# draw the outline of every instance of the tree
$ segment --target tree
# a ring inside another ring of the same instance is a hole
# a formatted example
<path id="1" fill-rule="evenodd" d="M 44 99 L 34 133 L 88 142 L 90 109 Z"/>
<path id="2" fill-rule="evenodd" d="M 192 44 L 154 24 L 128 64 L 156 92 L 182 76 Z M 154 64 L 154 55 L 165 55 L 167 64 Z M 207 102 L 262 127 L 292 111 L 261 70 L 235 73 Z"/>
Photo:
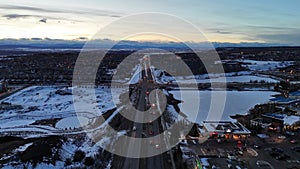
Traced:
<path id="1" fill-rule="evenodd" d="M 95 160 L 91 157 L 86 157 L 84 161 L 84 163 L 86 166 L 90 166 L 94 164 L 95 162 Z"/>
<path id="2" fill-rule="evenodd" d="M 70 158 L 67 158 L 65 162 L 65 166 L 68 166 L 72 164 L 72 162 Z"/>
<path id="3" fill-rule="evenodd" d="M 79 150 L 77 150 L 74 155 L 73 160 L 74 162 L 78 162 L 82 161 L 85 157 L 85 153 L 83 151 Z"/>

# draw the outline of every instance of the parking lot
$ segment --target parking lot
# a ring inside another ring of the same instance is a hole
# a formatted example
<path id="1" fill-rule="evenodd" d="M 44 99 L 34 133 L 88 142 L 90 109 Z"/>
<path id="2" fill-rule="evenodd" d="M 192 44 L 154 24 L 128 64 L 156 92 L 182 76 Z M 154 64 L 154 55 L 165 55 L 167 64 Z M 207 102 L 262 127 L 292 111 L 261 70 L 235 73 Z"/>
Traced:
<path id="1" fill-rule="evenodd" d="M 251 136 L 244 142 L 245 146 L 242 148 L 237 148 L 237 140 L 224 141 L 218 142 L 217 139 L 208 139 L 205 143 L 201 144 L 195 144 L 191 143 L 187 145 L 187 146 L 191 152 L 199 157 L 197 158 L 208 158 L 209 165 L 206 164 L 202 167 L 209 168 L 218 168 L 222 169 L 231 168 L 238 168 L 247 169 L 251 168 L 276 169 L 295 169 L 300 168 L 300 154 L 299 133 L 293 136 L 287 137 L 280 137 L 281 135 L 277 133 L 270 133 L 269 135 L 270 137 L 266 139 L 261 139 L 256 136 Z"/>

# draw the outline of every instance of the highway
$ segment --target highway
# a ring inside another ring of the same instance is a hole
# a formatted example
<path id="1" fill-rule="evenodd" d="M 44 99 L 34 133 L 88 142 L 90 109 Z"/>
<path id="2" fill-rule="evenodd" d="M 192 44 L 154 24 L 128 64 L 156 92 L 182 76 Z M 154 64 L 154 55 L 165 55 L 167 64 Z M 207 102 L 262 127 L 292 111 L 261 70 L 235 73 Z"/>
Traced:
<path id="1" fill-rule="evenodd" d="M 146 85 L 142 85 L 141 87 L 142 87 L 139 93 L 136 105 L 136 108 L 135 121 L 139 121 L 136 119 L 142 118 L 143 114 L 139 113 L 138 110 L 143 111 L 145 110 L 146 106 L 145 98 L 146 96 L 146 89 L 147 91 Z M 128 143 L 127 148 L 128 146 L 127 153 L 127 157 L 133 155 L 131 154 L 141 153 L 136 151 L 138 150 L 141 150 L 142 152 L 141 142 L 132 140 Z M 139 169 L 140 165 L 140 159 L 138 158 L 126 158 L 124 162 L 123 169 Z M 133 130 L 131 137 L 138 138 L 142 138 L 143 126 L 143 124 L 141 123 L 134 123 L 134 125 L 132 125 L 136 128 L 131 130 Z M 142 77 L 145 77 L 145 71 L 142 71 Z"/>
<path id="2" fill-rule="evenodd" d="M 161 117 L 162 111 L 158 107 L 159 102 L 159 98 L 155 89 L 159 87 L 155 83 L 154 78 L 150 68 L 151 67 L 150 56 L 146 54 L 140 63 L 142 68 L 139 85 L 137 85 L 137 93 L 136 111 L 135 118 L 140 119 L 142 118 L 149 123 L 133 123 L 134 128 L 132 132 L 131 137 L 140 138 L 144 137 L 146 132 L 146 137 L 152 137 L 161 134 L 165 128 L 165 123 Z M 169 141 L 162 135 L 160 136 L 162 137 L 154 138 L 148 143 L 143 143 L 147 146 L 141 147 L 142 143 L 134 140 L 130 141 L 127 146 L 127 156 L 134 154 L 143 153 L 141 152 L 135 152 L 139 150 L 149 155 L 158 154 L 154 156 L 146 158 L 124 158 L 123 169 L 156 169 L 171 168 L 175 169 L 175 164 L 173 160 L 173 155 L 171 152 L 167 155 L 161 151 L 164 150 L 160 147 L 166 145 L 165 141 Z M 144 111 L 150 109 L 150 113 L 144 114 L 138 111 Z M 152 100 L 150 105 L 150 100 L 149 95 L 154 96 L 154 101 Z M 167 163 L 167 161 L 171 161 L 171 163 Z"/>

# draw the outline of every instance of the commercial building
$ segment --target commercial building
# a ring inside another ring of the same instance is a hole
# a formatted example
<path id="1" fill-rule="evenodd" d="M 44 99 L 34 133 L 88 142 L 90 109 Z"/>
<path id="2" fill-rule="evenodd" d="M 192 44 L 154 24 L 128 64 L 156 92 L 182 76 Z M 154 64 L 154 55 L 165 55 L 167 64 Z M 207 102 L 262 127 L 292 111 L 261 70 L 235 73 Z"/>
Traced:
<path id="1" fill-rule="evenodd" d="M 233 139 L 237 140 L 242 139 L 246 139 L 251 133 L 248 129 L 238 122 L 226 121 L 204 121 L 203 124 L 204 129 L 210 134 L 210 137 L 216 138 L 223 137 L 227 139 Z"/>
<path id="2" fill-rule="evenodd" d="M 272 114 L 265 114 L 261 115 L 261 117 L 254 119 L 253 118 L 250 122 L 251 126 L 259 126 L 265 129 L 276 131 L 295 131 L 299 129 L 300 129 L 300 116 L 283 114 L 274 113 Z"/>

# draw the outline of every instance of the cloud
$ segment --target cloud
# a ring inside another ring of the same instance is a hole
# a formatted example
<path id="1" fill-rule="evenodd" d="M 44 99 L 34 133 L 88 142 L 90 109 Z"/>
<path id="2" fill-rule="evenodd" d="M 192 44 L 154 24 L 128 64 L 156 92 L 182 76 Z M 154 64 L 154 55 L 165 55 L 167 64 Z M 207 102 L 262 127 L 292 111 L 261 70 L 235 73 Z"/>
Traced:
<path id="1" fill-rule="evenodd" d="M 276 43 L 282 43 L 289 44 L 300 45 L 300 34 L 298 33 L 286 33 L 282 34 L 260 34 L 256 35 L 256 37 L 263 40 L 267 42 Z"/>
<path id="2" fill-rule="evenodd" d="M 45 17 L 37 15 L 28 15 L 12 14 L 9 14 L 1 16 L 9 20 L 15 19 L 19 19 L 32 18 L 43 18 L 41 19 L 37 22 L 43 23 L 47 23 L 47 19 Z"/>
<path id="3" fill-rule="evenodd" d="M 209 33 L 223 34 L 233 34 L 232 30 L 230 30 L 227 28 L 208 28 L 207 31 L 211 32 Z"/>
<path id="4" fill-rule="evenodd" d="M 39 17 L 36 15 L 27 15 L 13 14 L 9 14 L 1 16 L 9 20 L 12 19 L 24 18 L 35 17 Z"/>
<path id="5" fill-rule="evenodd" d="M 35 41 L 40 41 L 44 39 L 40 38 L 30 38 L 30 40 Z"/>
<path id="6" fill-rule="evenodd" d="M 59 23 L 63 23 L 63 21 L 71 22 L 74 23 L 78 22 L 82 22 L 82 21 L 71 19 L 69 19 L 61 17 L 62 18 L 48 16 L 42 15 L 31 15 L 15 14 L 5 14 L 7 15 L 2 15 L 2 17 L 8 20 L 18 19 L 22 19 L 33 18 L 37 19 L 37 21 L 43 23 L 47 23 L 48 20 L 55 20 Z"/>
<path id="7" fill-rule="evenodd" d="M 78 13 L 85 14 L 89 14 L 101 16 L 117 17 L 121 17 L 125 14 L 123 14 L 119 12 L 105 10 L 91 9 L 85 9 L 82 11 L 72 11 L 76 13 L 76 12 Z"/>
<path id="8" fill-rule="evenodd" d="M 74 40 L 84 41 L 87 41 L 89 39 L 86 37 L 79 37 Z"/>
<path id="9" fill-rule="evenodd" d="M 11 5 L 5 5 L 1 6 L 2 9 L 13 10 L 24 10 L 31 11 L 42 12 L 46 12 L 57 13 L 62 11 L 54 10 L 53 10 L 41 8 L 27 6 Z"/>
<path id="10" fill-rule="evenodd" d="M 46 18 L 44 18 L 38 21 L 41 23 L 47 23 L 47 19 Z"/>
<path id="11" fill-rule="evenodd" d="M 267 30 L 270 31 L 270 30 L 275 31 L 290 31 L 299 30 L 299 28 L 288 27 L 288 26 L 286 27 L 272 26 L 256 25 L 247 25 L 248 28 L 255 29 Z"/>
<path id="12" fill-rule="evenodd" d="M 61 13 L 78 14 L 86 14 L 98 16 L 119 17 L 120 17 L 123 15 L 122 13 L 109 10 L 90 9 L 72 10 L 64 10 L 50 9 L 35 7 L 28 6 L 12 5 L 4 5 L 0 7 L 3 9 L 10 10 L 20 10 L 37 12 L 48 13 Z"/>
<path id="13" fill-rule="evenodd" d="M 232 32 L 228 31 L 217 31 L 214 33 L 223 34 L 232 34 Z"/>

